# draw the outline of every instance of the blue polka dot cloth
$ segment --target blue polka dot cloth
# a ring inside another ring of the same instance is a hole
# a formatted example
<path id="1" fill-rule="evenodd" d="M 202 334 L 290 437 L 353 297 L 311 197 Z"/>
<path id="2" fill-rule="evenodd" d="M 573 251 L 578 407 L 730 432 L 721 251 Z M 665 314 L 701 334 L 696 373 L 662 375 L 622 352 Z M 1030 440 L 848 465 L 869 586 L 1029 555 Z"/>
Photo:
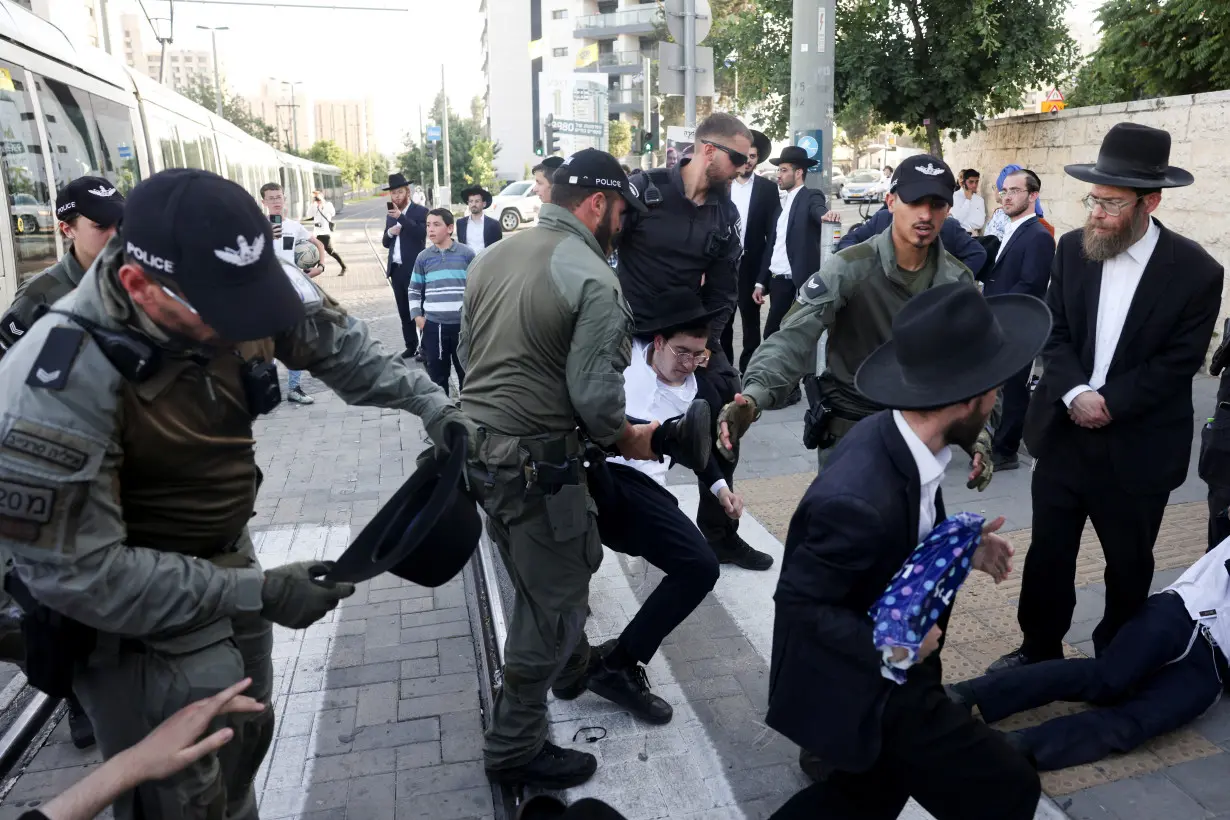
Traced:
<path id="1" fill-rule="evenodd" d="M 956 594 L 970 572 L 973 554 L 980 541 L 984 518 L 975 514 L 962 512 L 949 517 L 935 527 L 915 549 L 905 564 L 889 583 L 884 593 L 868 612 L 874 623 L 874 642 L 882 657 L 882 675 L 898 683 L 905 683 L 908 668 L 916 663 L 919 649 L 927 633 L 951 605 Z M 893 660 L 894 648 L 903 648 L 907 653 L 904 658 Z"/>

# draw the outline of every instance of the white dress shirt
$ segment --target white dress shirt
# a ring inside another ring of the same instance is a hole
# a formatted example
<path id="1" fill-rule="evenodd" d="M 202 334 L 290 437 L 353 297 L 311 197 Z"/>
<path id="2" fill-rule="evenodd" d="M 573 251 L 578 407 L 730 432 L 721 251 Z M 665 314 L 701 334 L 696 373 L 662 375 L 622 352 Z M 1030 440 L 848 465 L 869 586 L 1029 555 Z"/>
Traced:
<path id="1" fill-rule="evenodd" d="M 984 200 L 979 194 L 973 194 L 968 200 L 963 191 L 958 191 L 954 196 L 954 203 L 951 210 L 950 215 L 957 219 L 965 230 L 971 232 L 981 229 L 986 221 L 986 209 Z"/>
<path id="2" fill-rule="evenodd" d="M 740 219 L 740 242 L 742 247 L 746 247 L 746 237 L 751 197 L 754 185 L 755 176 L 754 174 L 745 181 L 739 176 L 731 183 L 731 198 L 737 209 Z"/>
<path id="3" fill-rule="evenodd" d="M 673 386 L 662 381 L 649 363 L 647 356 L 652 344 L 634 340 L 629 365 L 624 371 L 625 391 L 625 411 L 628 416 L 647 421 L 663 421 L 683 414 L 697 396 L 697 382 L 694 374 L 690 374 L 680 386 Z M 660 485 L 665 486 L 665 480 L 669 467 L 669 462 L 653 460 L 631 460 L 612 455 L 607 461 L 624 464 L 640 471 L 651 478 Z M 709 488 L 715 496 L 728 485 L 725 480 L 720 479 Z"/>
<path id="4" fill-rule="evenodd" d="M 1098 305 L 1093 370 L 1087 383 L 1073 388 L 1062 397 L 1068 407 L 1079 393 L 1098 390 L 1105 384 L 1109 368 L 1120 339 L 1124 323 L 1136 290 L 1161 234 L 1157 224 L 1151 220 L 1144 236 L 1126 250 L 1103 263 Z"/>
<path id="5" fill-rule="evenodd" d="M 946 446 L 937 453 L 933 453 L 908 424 L 899 410 L 893 410 L 893 418 L 915 462 L 920 477 L 920 501 L 918 539 L 919 543 L 935 528 L 937 511 L 936 506 L 936 495 L 946 469 L 951 459 L 951 452 Z"/>
<path id="6" fill-rule="evenodd" d="M 772 253 L 769 270 L 772 276 L 788 276 L 792 274 L 786 245 L 788 228 L 788 223 L 793 201 L 804 186 L 800 184 L 788 192 L 782 203 L 782 210 L 777 222 L 775 241 Z"/>
<path id="7" fill-rule="evenodd" d="M 1031 219 L 1035 218 L 1036 214 L 1032 211 L 1028 211 L 1023 214 L 1021 218 L 1010 221 L 1008 225 L 1004 230 L 1000 245 L 997 253 L 996 260 L 997 262 L 1002 255 L 1015 231 Z"/>
<path id="8" fill-rule="evenodd" d="M 400 232 L 394 239 L 392 257 L 392 264 L 402 265 L 401 238 Z M 406 208 L 401 209 L 404 215 L 405 209 Z M 409 203 L 407 203 L 407 208 L 409 207 Z"/>
<path id="9" fill-rule="evenodd" d="M 1192 620 L 1208 629 L 1211 636 L 1224 653 L 1230 648 L 1230 576 L 1224 563 L 1230 558 L 1230 539 L 1226 539 L 1206 554 L 1184 572 L 1167 590 L 1177 593 L 1182 599 Z"/>
<path id="10" fill-rule="evenodd" d="M 477 225 L 474 217 L 469 216 L 469 225 L 467 231 L 467 236 L 466 243 L 476 254 L 485 248 L 485 239 L 484 235 L 485 221 L 485 216 L 481 213 L 477 218 Z"/>

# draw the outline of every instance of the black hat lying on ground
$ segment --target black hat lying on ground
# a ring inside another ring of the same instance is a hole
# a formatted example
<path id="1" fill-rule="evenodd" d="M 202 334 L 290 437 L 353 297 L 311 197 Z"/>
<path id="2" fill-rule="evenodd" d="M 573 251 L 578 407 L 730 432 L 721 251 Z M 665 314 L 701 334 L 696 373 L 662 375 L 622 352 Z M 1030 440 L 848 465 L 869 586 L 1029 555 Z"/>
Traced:
<path id="1" fill-rule="evenodd" d="M 420 457 L 419 467 L 358 535 L 337 562 L 325 580 L 357 583 L 387 572 L 422 586 L 433 587 L 442 585 L 460 573 L 477 546 L 481 533 L 481 521 L 474 499 L 463 490 L 462 477 L 467 455 L 468 435 L 464 427 L 454 424 L 446 428 L 448 454 L 441 458 L 434 449 Z"/>

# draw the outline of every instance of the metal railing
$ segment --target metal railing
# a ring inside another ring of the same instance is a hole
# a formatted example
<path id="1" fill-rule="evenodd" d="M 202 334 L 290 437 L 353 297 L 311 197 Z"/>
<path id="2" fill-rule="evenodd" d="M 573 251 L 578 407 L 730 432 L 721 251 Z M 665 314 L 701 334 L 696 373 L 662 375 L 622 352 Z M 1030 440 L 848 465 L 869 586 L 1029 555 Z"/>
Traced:
<path id="1" fill-rule="evenodd" d="M 640 8 L 632 9 L 624 9 L 608 13 L 582 16 L 576 19 L 575 30 L 623 27 L 657 23 L 660 15 L 657 5 L 647 5 Z"/>

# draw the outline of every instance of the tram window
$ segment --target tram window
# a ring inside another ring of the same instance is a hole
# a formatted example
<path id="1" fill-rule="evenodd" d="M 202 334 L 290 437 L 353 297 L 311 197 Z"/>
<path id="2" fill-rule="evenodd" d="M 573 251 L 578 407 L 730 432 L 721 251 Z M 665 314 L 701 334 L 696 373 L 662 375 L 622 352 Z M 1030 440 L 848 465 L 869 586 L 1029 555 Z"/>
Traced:
<path id="1" fill-rule="evenodd" d="M 201 151 L 205 169 L 214 173 L 218 173 L 218 166 L 214 142 L 214 138 L 208 134 L 200 138 Z"/>
<path id="2" fill-rule="evenodd" d="M 89 94 L 59 81 L 45 77 L 37 77 L 35 82 L 47 127 L 56 190 L 79 176 L 90 175 L 102 175 L 103 171 L 92 135 L 94 118 Z"/>
<path id="3" fill-rule="evenodd" d="M 184 155 L 184 163 L 185 167 L 196 169 L 204 169 L 205 165 L 202 158 L 201 143 L 194 129 L 181 123 L 178 128 Z"/>
<path id="4" fill-rule="evenodd" d="M 174 127 L 156 115 L 150 114 L 147 119 L 151 139 L 156 140 L 162 165 L 158 170 L 183 167 L 183 163 L 179 153 L 178 140 Z"/>
<path id="5" fill-rule="evenodd" d="M 8 210 L 13 230 L 15 256 L 19 283 L 54 263 L 56 256 L 54 236 L 56 225 L 52 200 L 54 195 L 46 176 L 42 149 L 35 119 L 31 95 L 23 79 L 23 69 L 0 60 L 0 164 L 3 168 L 9 201 Z"/>
<path id="6" fill-rule="evenodd" d="M 91 94 L 91 102 L 95 118 L 96 134 L 103 166 L 103 175 L 114 183 L 125 195 L 141 179 L 132 127 L 131 110 L 124 105 Z"/>

